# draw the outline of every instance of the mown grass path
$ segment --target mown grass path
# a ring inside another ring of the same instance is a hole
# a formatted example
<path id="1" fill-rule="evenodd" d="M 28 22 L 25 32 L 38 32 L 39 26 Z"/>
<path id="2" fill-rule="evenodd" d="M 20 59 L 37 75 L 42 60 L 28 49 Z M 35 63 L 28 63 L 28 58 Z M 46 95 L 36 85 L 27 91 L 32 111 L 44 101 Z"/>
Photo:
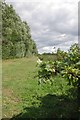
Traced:
<path id="1" fill-rule="evenodd" d="M 19 117 L 34 118 L 64 118 L 77 117 L 77 103 L 76 98 L 73 93 L 75 93 L 75 91 L 71 85 L 71 87 L 67 85 L 67 81 L 59 76 L 58 76 L 54 79 L 54 83 L 52 86 L 49 84 L 38 85 L 38 78 L 36 77 L 37 73 L 37 59 L 36 57 L 33 57 L 29 58 L 25 58 L 9 60 L 3 60 L 3 81 L 2 79 L 3 85 L 3 117 L 6 118 L 11 118 L 15 119 Z"/>
<path id="2" fill-rule="evenodd" d="M 37 58 L 33 57 L 31 58 L 24 58 L 20 59 L 8 60 L 3 61 L 3 116 L 6 117 L 11 116 L 21 110 L 24 103 L 23 104 L 23 99 L 29 98 L 27 97 L 31 95 L 31 91 L 33 91 L 33 90 L 36 86 L 37 82 L 36 78 L 35 80 L 34 78 L 36 74 L 36 64 Z M 35 85 L 34 83 L 35 81 Z"/>

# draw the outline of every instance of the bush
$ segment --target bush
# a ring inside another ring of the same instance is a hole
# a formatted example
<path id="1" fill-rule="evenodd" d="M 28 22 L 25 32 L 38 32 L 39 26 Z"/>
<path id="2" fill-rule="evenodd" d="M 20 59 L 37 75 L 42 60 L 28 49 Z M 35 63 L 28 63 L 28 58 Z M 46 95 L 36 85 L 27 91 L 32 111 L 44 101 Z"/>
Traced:
<path id="1" fill-rule="evenodd" d="M 44 82 L 44 81 L 46 82 L 48 80 L 52 82 L 52 79 L 54 79 L 54 77 L 58 74 L 62 75 L 62 77 L 66 77 L 69 83 L 69 85 L 73 84 L 72 85 L 77 87 L 78 86 L 80 85 L 79 82 L 80 84 L 80 49 L 78 45 L 76 44 L 75 44 L 71 46 L 69 51 L 68 52 L 64 57 L 64 59 L 60 59 L 56 61 L 52 62 L 54 61 L 50 62 L 52 61 L 43 62 L 39 65 L 39 69 L 38 74 L 39 80 Z M 63 56 L 63 53 L 65 53 L 58 50 L 58 54 Z"/>

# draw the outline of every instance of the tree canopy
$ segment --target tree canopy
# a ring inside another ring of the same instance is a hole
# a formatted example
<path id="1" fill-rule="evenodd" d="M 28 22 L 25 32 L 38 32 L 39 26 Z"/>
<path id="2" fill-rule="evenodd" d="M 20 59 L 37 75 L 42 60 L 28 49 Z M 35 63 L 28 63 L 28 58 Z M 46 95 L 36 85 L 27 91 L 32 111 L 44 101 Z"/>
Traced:
<path id="1" fill-rule="evenodd" d="M 30 28 L 27 22 L 26 21 L 22 21 L 20 17 L 17 14 L 12 5 L 9 5 L 4 2 L 3 4 L 2 2 L 2 58 L 6 58 L 4 59 L 8 58 L 19 57 L 24 57 L 28 55 L 35 54 L 37 54 L 37 50 L 36 45 L 34 41 L 35 40 L 32 40 Z"/>

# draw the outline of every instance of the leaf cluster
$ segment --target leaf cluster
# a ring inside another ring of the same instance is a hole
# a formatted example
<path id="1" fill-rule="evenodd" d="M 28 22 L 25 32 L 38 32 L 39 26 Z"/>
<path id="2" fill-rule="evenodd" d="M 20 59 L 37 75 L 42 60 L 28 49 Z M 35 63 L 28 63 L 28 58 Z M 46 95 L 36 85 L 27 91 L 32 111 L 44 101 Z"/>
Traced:
<path id="1" fill-rule="evenodd" d="M 38 76 L 41 81 L 45 81 L 43 80 L 48 81 L 46 80 L 52 81 L 50 80 L 54 79 L 55 76 L 59 74 L 63 77 L 67 78 L 69 86 L 70 85 L 72 84 L 74 86 L 80 86 L 80 49 L 78 45 L 79 44 L 75 44 L 71 46 L 69 50 L 64 57 L 62 56 L 66 53 L 64 51 L 62 52 L 58 49 L 57 53 L 58 53 L 59 56 L 61 56 L 61 59 L 57 59 L 59 60 L 52 62 L 54 61 L 50 62 L 52 61 L 44 62 L 42 62 L 39 66 Z"/>

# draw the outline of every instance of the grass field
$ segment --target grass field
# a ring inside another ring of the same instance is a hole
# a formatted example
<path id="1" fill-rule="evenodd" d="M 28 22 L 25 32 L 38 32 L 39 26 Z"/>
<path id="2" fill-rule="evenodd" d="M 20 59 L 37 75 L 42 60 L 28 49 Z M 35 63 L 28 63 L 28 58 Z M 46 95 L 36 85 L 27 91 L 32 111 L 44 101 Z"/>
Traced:
<path id="1" fill-rule="evenodd" d="M 54 82 L 52 86 L 50 84 L 46 84 L 38 85 L 37 71 L 38 71 L 37 65 L 36 60 L 37 62 L 37 58 L 36 57 L 32 57 L 30 58 L 26 58 L 7 60 L 3 60 L 3 81 L 2 79 L 3 87 L 3 118 L 10 118 L 14 119 L 22 117 L 23 118 L 45 118 L 76 118 L 78 115 L 77 110 L 78 106 L 77 104 L 76 93 L 73 87 L 71 85 L 71 87 L 67 85 L 67 81 L 59 76 L 58 75 L 55 79 L 54 77 Z"/>

